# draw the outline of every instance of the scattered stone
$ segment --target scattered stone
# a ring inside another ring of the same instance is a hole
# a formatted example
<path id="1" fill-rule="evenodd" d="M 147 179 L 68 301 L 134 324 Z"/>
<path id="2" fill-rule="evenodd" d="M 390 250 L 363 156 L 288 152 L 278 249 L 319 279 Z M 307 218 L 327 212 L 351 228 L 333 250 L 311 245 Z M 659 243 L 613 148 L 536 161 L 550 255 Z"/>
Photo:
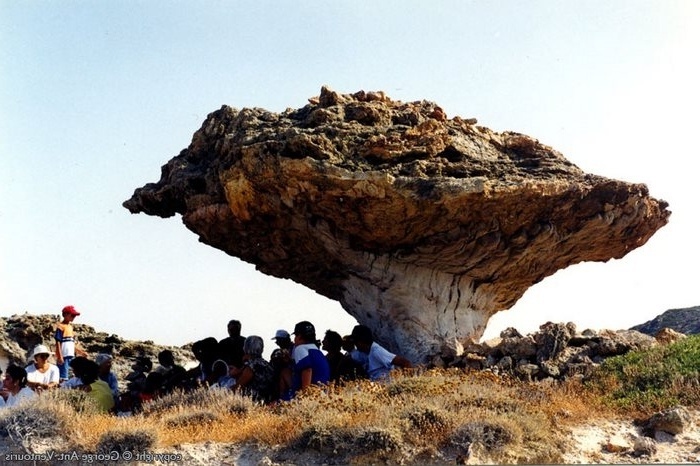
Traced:
<path id="1" fill-rule="evenodd" d="M 635 440 L 633 448 L 633 454 L 636 456 L 651 456 L 657 452 L 657 446 L 655 440 L 648 437 L 642 436 L 638 436 Z"/>
<path id="2" fill-rule="evenodd" d="M 663 411 L 653 414 L 647 422 L 645 427 L 648 431 L 652 432 L 660 431 L 675 435 L 682 433 L 688 426 L 691 421 L 691 417 L 686 408 L 680 406 L 667 409 Z"/>
<path id="3" fill-rule="evenodd" d="M 658 331 L 654 337 L 660 344 L 664 345 L 671 344 L 686 338 L 687 336 L 670 328 L 665 327 Z"/>

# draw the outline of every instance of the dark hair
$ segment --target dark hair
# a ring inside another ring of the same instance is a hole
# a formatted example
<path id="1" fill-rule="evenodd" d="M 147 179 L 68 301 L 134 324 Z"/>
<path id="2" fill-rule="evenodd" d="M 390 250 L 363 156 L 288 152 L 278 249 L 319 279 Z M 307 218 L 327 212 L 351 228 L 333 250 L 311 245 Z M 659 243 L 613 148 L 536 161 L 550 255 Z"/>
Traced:
<path id="1" fill-rule="evenodd" d="M 158 360 L 161 365 L 166 366 L 170 366 L 174 365 L 174 356 L 171 350 L 162 350 L 162 351 L 158 353 Z"/>
<path id="2" fill-rule="evenodd" d="M 374 342 L 371 330 L 367 326 L 363 325 L 358 325 L 353 328 L 351 336 L 355 342 L 360 342 L 370 344 Z"/>
<path id="3" fill-rule="evenodd" d="M 7 367 L 6 372 L 14 381 L 18 382 L 20 388 L 26 387 L 27 383 L 27 373 L 25 368 L 15 365 L 11 365 Z"/>
<path id="4" fill-rule="evenodd" d="M 99 367 L 96 362 L 87 359 L 82 368 L 83 372 L 80 376 L 81 381 L 85 385 L 90 385 L 98 379 L 99 371 Z"/>
<path id="5" fill-rule="evenodd" d="M 152 362 L 150 358 L 145 356 L 140 356 L 136 358 L 136 363 L 137 363 L 145 370 L 142 372 L 150 372 L 152 368 Z"/>
<path id="6" fill-rule="evenodd" d="M 306 341 L 310 342 L 314 342 L 316 339 L 315 327 L 311 322 L 307 321 L 301 321 L 295 325 L 294 334 L 301 337 Z"/>
<path id="7" fill-rule="evenodd" d="M 72 359 L 69 364 L 70 367 L 73 371 L 74 376 L 82 379 L 82 378 L 85 373 L 88 363 L 92 361 L 84 357 L 80 356 Z"/>
<path id="8" fill-rule="evenodd" d="M 208 337 L 194 342 L 192 346 L 192 351 L 196 359 L 201 362 L 205 361 L 208 362 L 212 362 L 217 359 L 219 359 L 218 355 L 219 353 L 219 344 L 215 337 Z"/>
<path id="9" fill-rule="evenodd" d="M 324 340 L 326 341 L 326 346 L 331 350 L 336 351 L 340 351 L 342 347 L 342 338 L 339 333 L 332 330 L 327 330 L 325 334 Z"/>

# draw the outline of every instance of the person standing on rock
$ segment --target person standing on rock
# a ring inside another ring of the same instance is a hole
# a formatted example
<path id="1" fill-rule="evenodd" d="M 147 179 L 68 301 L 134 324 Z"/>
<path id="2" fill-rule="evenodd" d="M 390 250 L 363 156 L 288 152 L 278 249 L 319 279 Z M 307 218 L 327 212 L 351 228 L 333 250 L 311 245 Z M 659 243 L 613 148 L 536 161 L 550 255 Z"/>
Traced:
<path id="1" fill-rule="evenodd" d="M 76 344 L 74 329 L 72 323 L 76 317 L 81 314 L 72 306 L 65 306 L 62 310 L 62 321 L 56 325 L 54 337 L 56 342 L 55 355 L 61 382 L 68 380 L 70 361 L 77 355 L 85 357 L 88 355 Z"/>
<path id="2" fill-rule="evenodd" d="M 389 377 L 390 371 L 396 367 L 405 368 L 412 368 L 411 362 L 402 356 L 393 354 L 374 341 L 371 330 L 366 326 L 362 325 L 358 325 L 353 328 L 351 335 L 358 351 L 367 355 L 366 370 L 370 380 L 375 381 L 381 380 Z"/>
<path id="3" fill-rule="evenodd" d="M 322 385 L 327 385 L 330 380 L 330 368 L 327 359 L 316 344 L 316 338 L 315 327 L 309 321 L 303 321 L 296 324 L 294 331 L 294 348 L 292 353 L 292 357 L 294 362 L 293 377 L 293 391 L 295 395 L 313 384 Z"/>

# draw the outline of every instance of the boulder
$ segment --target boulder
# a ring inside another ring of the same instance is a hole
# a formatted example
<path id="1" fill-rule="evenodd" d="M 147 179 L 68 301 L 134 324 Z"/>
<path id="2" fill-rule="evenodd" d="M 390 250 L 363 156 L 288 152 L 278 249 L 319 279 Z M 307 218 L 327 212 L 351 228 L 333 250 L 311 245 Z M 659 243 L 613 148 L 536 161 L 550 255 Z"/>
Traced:
<path id="1" fill-rule="evenodd" d="M 478 125 L 474 119 L 448 118 L 441 107 L 429 101 L 395 102 L 381 92 L 338 93 L 324 87 L 305 107 L 276 113 L 257 108 L 237 109 L 227 106 L 209 114 L 188 147 L 162 167 L 161 179 L 137 189 L 124 206 L 132 212 L 167 217 L 180 213 L 185 226 L 197 234 L 202 242 L 255 265 L 262 273 L 296 281 L 337 302 L 360 323 L 369 326 L 380 344 L 417 362 L 429 362 L 436 353 L 460 354 L 468 340 L 479 340 L 492 314 L 510 308 L 528 288 L 558 270 L 583 261 L 603 261 L 621 257 L 643 244 L 668 221 L 667 203 L 650 197 L 647 187 L 585 173 L 557 151 L 528 136 L 510 131 L 499 133 Z"/>
<path id="2" fill-rule="evenodd" d="M 682 433 L 691 423 L 691 417 L 687 409 L 681 406 L 676 406 L 654 414 L 648 420 L 645 427 L 646 431 L 654 434 L 659 431 L 674 435 Z"/>

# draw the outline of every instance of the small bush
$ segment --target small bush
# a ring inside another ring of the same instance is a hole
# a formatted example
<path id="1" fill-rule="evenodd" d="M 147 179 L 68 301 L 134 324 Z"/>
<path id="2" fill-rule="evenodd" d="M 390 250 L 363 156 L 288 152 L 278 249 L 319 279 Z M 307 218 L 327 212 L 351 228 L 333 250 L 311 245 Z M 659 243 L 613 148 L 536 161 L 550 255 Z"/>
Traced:
<path id="1" fill-rule="evenodd" d="M 112 452 L 116 452 L 121 454 L 127 451 L 134 453 L 152 451 L 156 445 L 157 439 L 157 433 L 153 430 L 140 429 L 138 430 L 117 430 L 109 431 L 101 436 L 96 448 L 97 454 L 108 454 Z"/>
<path id="2" fill-rule="evenodd" d="M 191 409 L 210 409 L 222 413 L 244 415 L 253 409 L 256 404 L 250 397 L 243 396 L 230 390 L 213 390 L 202 388 L 187 392 L 177 391 L 144 404 L 142 408 L 142 414 L 145 416 L 152 416 L 158 414 L 162 414 L 170 410 L 177 409 L 180 407 L 187 407 Z"/>
<path id="3" fill-rule="evenodd" d="M 46 400 L 53 400 L 53 403 L 58 404 L 62 404 L 71 409 L 75 414 L 82 415 L 88 415 L 97 414 L 101 412 L 97 402 L 94 398 L 90 397 L 87 392 L 80 390 L 73 390 L 57 389 L 41 395 Z"/>
<path id="4" fill-rule="evenodd" d="M 414 377 L 397 377 L 392 379 L 387 386 L 387 392 L 389 396 L 412 395 L 419 395 L 423 396 L 430 395 L 442 395 L 451 392 L 454 388 L 459 379 L 454 377 L 448 377 L 436 371 L 431 371 L 420 376 Z"/>
<path id="5" fill-rule="evenodd" d="M 39 398 L 34 402 L 26 402 L 10 408 L 4 409 L 0 418 L 0 436 L 5 436 L 17 441 L 26 441 L 33 438 L 59 437 L 67 435 L 67 431 L 70 415 L 64 407 Z"/>
<path id="6" fill-rule="evenodd" d="M 358 455 L 377 452 L 387 452 L 399 450 L 403 444 L 401 436 L 396 430 L 377 427 L 353 428 L 348 428 L 324 426 L 313 426 L 303 432 L 297 442 L 297 446 L 301 448 L 310 448 L 326 454 L 343 455 Z"/>
<path id="7" fill-rule="evenodd" d="M 441 431 L 447 428 L 450 423 L 448 419 L 448 416 L 444 411 L 433 408 L 426 408 L 418 407 L 408 413 L 406 416 L 409 421 L 412 428 L 424 433 Z"/>
<path id="8" fill-rule="evenodd" d="M 453 445 L 459 447 L 463 448 L 475 443 L 479 443 L 488 451 L 500 450 L 509 445 L 516 442 L 519 436 L 511 427 L 504 423 L 489 421 L 473 421 L 459 427 L 453 434 L 450 440 Z"/>
<path id="9" fill-rule="evenodd" d="M 187 411 L 175 415 L 165 420 L 166 426 L 170 428 L 186 427 L 191 426 L 200 426 L 210 424 L 221 420 L 220 416 L 210 411 Z"/>

